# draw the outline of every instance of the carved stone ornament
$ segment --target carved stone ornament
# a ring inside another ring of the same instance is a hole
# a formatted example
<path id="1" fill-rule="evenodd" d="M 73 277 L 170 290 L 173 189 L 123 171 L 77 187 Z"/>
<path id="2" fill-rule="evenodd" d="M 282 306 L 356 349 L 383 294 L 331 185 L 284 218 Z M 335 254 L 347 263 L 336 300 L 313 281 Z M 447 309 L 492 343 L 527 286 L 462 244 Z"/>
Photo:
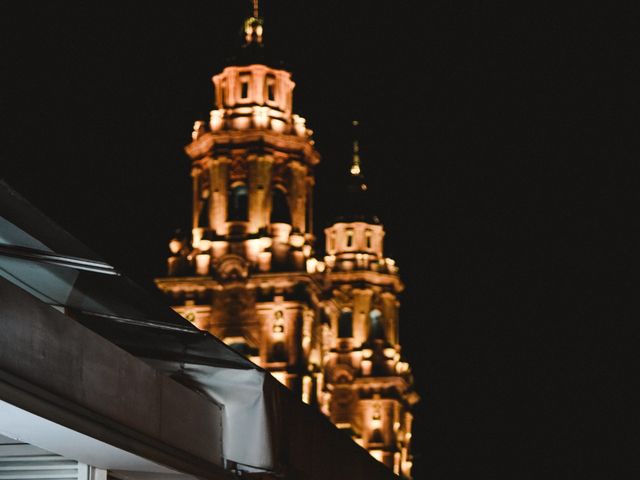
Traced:
<path id="1" fill-rule="evenodd" d="M 240 181 L 246 179 L 247 172 L 247 168 L 243 160 L 243 157 L 239 156 L 235 156 L 231 163 L 231 169 L 230 178 L 234 181 Z"/>
<path id="2" fill-rule="evenodd" d="M 237 255 L 229 254 L 220 258 L 216 263 L 215 268 L 216 276 L 220 282 L 226 283 L 239 282 L 246 282 L 249 271 L 249 263 L 242 257 Z"/>
<path id="3" fill-rule="evenodd" d="M 329 381 L 336 384 L 341 384 L 352 383 L 355 378 L 355 372 L 353 367 L 349 365 L 345 364 L 338 364 L 331 369 L 329 373 Z"/>

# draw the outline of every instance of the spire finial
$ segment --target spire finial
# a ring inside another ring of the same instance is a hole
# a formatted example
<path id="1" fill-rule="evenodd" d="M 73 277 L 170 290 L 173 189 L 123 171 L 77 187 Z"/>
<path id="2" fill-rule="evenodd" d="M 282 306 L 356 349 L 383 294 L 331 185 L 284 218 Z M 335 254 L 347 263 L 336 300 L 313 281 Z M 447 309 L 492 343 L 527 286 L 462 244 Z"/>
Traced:
<path id="1" fill-rule="evenodd" d="M 361 173 L 359 151 L 359 141 L 357 135 L 357 128 L 359 124 L 358 120 L 353 120 L 352 123 L 354 133 L 353 150 L 353 155 L 352 162 L 350 170 L 350 173 L 355 176 L 359 175 Z"/>
<path id="2" fill-rule="evenodd" d="M 246 19 L 244 23 L 245 46 L 251 44 L 262 45 L 263 21 L 259 14 L 259 0 L 252 0 L 252 16 Z"/>

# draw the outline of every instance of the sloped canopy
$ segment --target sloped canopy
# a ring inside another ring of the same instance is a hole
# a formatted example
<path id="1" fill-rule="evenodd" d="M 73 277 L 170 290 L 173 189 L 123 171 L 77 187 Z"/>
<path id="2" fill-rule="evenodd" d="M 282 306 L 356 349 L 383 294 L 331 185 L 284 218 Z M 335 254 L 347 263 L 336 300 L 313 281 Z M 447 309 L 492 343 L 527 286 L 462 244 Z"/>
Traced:
<path id="1" fill-rule="evenodd" d="M 113 267 L 31 205 L 4 182 L 0 182 L 0 275 L 50 305 L 83 323 L 116 343 L 153 357 L 191 359 L 198 358 L 206 364 L 245 369 L 258 369 L 255 365 L 210 334 L 199 330 L 161 302 L 159 298 L 143 289 L 121 274 Z"/>

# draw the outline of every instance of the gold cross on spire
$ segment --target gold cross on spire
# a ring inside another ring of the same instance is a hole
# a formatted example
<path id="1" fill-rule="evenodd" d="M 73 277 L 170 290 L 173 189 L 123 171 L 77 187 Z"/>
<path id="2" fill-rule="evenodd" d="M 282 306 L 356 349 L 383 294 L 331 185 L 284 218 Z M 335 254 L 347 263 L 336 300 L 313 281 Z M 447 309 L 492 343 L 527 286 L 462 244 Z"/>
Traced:
<path id="1" fill-rule="evenodd" d="M 259 0 L 252 0 L 252 11 L 253 15 L 245 20 L 244 25 L 245 45 L 255 44 L 260 45 L 262 44 L 263 22 L 259 15 Z"/>

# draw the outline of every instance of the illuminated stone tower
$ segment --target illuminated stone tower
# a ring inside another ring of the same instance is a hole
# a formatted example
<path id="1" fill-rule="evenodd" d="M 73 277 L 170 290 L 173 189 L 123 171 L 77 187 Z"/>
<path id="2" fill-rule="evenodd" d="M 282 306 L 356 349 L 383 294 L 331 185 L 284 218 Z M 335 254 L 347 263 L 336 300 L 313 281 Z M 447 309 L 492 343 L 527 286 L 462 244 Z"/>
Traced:
<path id="1" fill-rule="evenodd" d="M 235 65 L 227 67 L 213 78 L 216 108 L 211 111 L 209 121 L 195 121 L 191 142 L 185 149 L 191 160 L 191 173 L 193 184 L 193 210 L 191 236 L 173 238 L 169 246 L 173 254 L 168 260 L 169 277 L 157 281 L 158 286 L 172 297 L 177 310 L 201 328 L 209 331 L 269 370 L 280 380 L 295 391 L 303 392 L 308 402 L 312 397 L 310 367 L 313 346 L 317 343 L 313 330 L 319 307 L 316 289 L 306 271 L 306 259 L 310 256 L 313 237 L 311 226 L 311 196 L 313 184 L 313 167 L 320 161 L 304 119 L 292 112 L 293 83 L 289 72 L 267 65 L 262 45 L 263 23 L 256 13 L 244 24 L 245 41 Z M 312 360 L 319 366 L 319 351 Z"/>
<path id="2" fill-rule="evenodd" d="M 269 371 L 305 401 L 322 409 L 338 427 L 346 430 L 360 444 L 397 473 L 410 478 L 409 442 L 411 429 L 411 406 L 416 400 L 408 365 L 400 359 L 397 294 L 403 289 L 393 261 L 383 256 L 384 229 L 376 217 L 367 214 L 366 187 L 361 173 L 356 141 L 349 190 L 342 217 L 326 230 L 326 256 L 321 260 L 313 256 L 312 197 L 314 170 L 320 159 L 304 119 L 293 113 L 293 83 L 290 73 L 267 60 L 263 46 L 263 25 L 254 2 L 254 14 L 244 23 L 244 44 L 234 64 L 213 77 L 216 105 L 207 121 L 196 121 L 187 153 L 190 159 L 193 184 L 191 232 L 174 237 L 169 244 L 168 276 L 155 280 L 159 288 L 172 300 L 173 308 L 200 328 L 204 328 Z"/>
<path id="3" fill-rule="evenodd" d="M 411 469 L 410 445 L 412 421 L 411 408 L 420 399 L 412 388 L 413 382 L 409 365 L 401 359 L 399 337 L 399 304 L 397 296 L 403 289 L 395 262 L 383 254 L 384 228 L 371 209 L 368 188 L 361 170 L 358 141 L 356 139 L 347 191 L 342 203 L 342 214 L 332 225 L 325 229 L 326 249 L 325 298 L 330 299 L 325 304 L 325 310 L 329 312 L 333 337 L 330 351 L 323 357 L 324 387 L 321 408 L 337 426 L 349 431 L 357 442 L 397 473 L 409 478 Z"/>

